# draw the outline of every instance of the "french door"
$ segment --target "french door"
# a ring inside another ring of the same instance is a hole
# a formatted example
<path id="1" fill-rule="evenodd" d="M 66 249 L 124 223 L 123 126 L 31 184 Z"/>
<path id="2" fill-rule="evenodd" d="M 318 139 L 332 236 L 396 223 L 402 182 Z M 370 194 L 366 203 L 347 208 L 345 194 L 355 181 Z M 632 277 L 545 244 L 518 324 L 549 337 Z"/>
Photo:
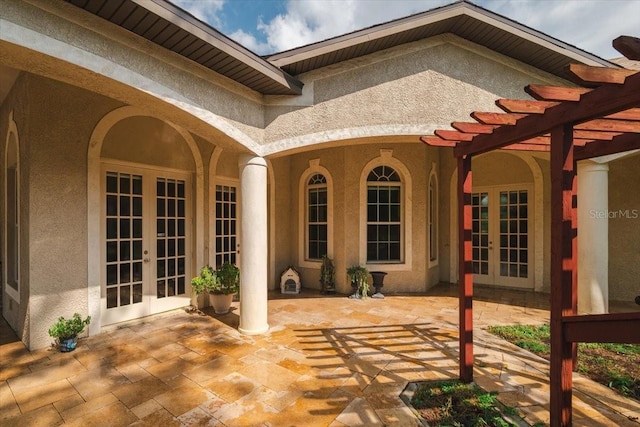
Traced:
<path id="1" fill-rule="evenodd" d="M 230 182 L 221 181 L 215 185 L 215 203 L 214 208 L 215 220 L 215 268 L 227 262 L 237 265 L 239 262 L 239 197 L 238 186 L 236 182 L 228 181 Z"/>
<path id="2" fill-rule="evenodd" d="M 189 175 L 175 171 L 159 170 L 105 163 L 102 168 L 102 248 L 101 252 L 102 266 L 101 294 L 102 302 L 102 324 L 110 324 L 140 317 L 188 305 L 191 293 L 188 279 L 191 275 L 190 268 L 190 191 L 191 185 Z"/>
<path id="3" fill-rule="evenodd" d="M 502 187 L 479 188 L 472 193 L 472 246 L 474 283 L 524 288 L 534 287 L 532 262 L 533 258 L 532 224 L 530 204 L 532 201 L 531 188 L 524 186 L 500 186 Z"/>

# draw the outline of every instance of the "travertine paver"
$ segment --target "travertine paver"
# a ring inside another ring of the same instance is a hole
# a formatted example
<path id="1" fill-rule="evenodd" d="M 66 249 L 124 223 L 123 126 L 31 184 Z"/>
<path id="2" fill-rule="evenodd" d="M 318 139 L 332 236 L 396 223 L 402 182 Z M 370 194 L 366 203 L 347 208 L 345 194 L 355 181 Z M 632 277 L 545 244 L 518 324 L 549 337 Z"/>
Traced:
<path id="1" fill-rule="evenodd" d="M 47 349 L 29 353 L 4 326 L 0 327 L 0 426 L 72 425 L 207 426 L 416 426 L 420 424 L 411 409 L 398 397 L 409 382 L 453 378 L 458 374 L 457 288 L 440 285 L 424 296 L 388 296 L 384 299 L 351 300 L 341 296 L 322 296 L 309 290 L 300 295 L 273 295 L 269 303 L 270 333 L 249 338 L 238 333 L 238 303 L 232 313 L 221 316 L 178 311 L 130 324 L 81 341 L 77 351 L 63 354 Z M 497 391 L 502 402 L 517 407 L 528 423 L 549 423 L 548 401 L 549 391 L 547 362 L 481 330 L 491 324 L 540 324 L 548 321 L 548 295 L 478 288 L 475 304 L 475 381 L 488 390 Z M 575 376 L 574 425 L 639 425 L 640 405 L 580 376 Z"/>

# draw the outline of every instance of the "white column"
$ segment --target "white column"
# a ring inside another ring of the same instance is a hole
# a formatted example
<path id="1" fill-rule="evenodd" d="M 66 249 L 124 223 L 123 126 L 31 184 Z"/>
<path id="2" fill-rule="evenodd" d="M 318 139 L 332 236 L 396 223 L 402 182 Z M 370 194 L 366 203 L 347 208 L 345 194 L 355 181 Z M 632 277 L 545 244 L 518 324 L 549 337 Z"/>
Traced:
<path id="1" fill-rule="evenodd" d="M 240 172 L 241 212 L 240 265 L 241 273 L 240 296 L 240 314 L 239 331 L 244 334 L 253 335 L 262 334 L 268 331 L 267 306 L 268 245 L 267 228 L 267 164 L 263 158 L 249 155 L 240 157 L 239 164 Z"/>
<path id="2" fill-rule="evenodd" d="M 608 182 L 608 164 L 595 162 L 586 160 L 578 163 L 578 307 L 579 313 L 592 314 L 604 313 L 608 312 Z"/>

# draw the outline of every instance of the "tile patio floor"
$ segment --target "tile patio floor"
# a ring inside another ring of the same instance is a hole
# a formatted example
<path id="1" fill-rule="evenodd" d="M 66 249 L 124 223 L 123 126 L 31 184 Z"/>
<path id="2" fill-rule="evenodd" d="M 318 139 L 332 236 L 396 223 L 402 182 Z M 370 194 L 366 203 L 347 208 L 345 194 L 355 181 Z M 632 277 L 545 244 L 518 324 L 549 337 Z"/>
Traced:
<path id="1" fill-rule="evenodd" d="M 272 295 L 269 305 L 270 332 L 264 336 L 248 337 L 237 333 L 237 311 L 223 316 L 203 315 L 178 311 L 82 340 L 75 352 L 63 354 L 46 349 L 29 353 L 4 324 L 0 326 L 0 426 L 52 426 L 62 424 L 78 426 L 207 426 L 416 426 L 420 423 L 399 397 L 408 382 L 457 377 L 457 302 L 454 288 L 440 284 L 425 296 L 388 296 L 383 300 L 352 300 L 338 296 L 324 297 L 308 291 L 299 296 Z M 486 389 L 498 391 L 501 402 L 518 408 L 527 423 L 548 423 L 548 363 L 481 330 L 488 324 L 539 324 L 548 320 L 548 295 L 480 288 L 474 305 L 476 352 L 475 381 Z M 640 403 L 626 399 L 576 374 L 574 378 L 574 426 L 640 426 Z M 636 305 L 624 309 L 638 310 Z"/>

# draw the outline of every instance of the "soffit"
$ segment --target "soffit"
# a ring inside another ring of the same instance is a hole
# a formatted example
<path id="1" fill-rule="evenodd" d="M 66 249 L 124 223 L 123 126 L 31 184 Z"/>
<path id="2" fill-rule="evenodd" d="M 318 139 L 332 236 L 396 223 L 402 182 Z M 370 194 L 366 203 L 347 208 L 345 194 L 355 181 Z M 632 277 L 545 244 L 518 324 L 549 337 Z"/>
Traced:
<path id="1" fill-rule="evenodd" d="M 597 66 L 616 66 L 608 61 L 468 2 L 462 1 L 414 15 L 364 29 L 323 41 L 269 56 L 268 60 L 292 75 L 298 75 L 312 70 L 400 45 L 443 34 L 450 33 L 555 75 L 562 76 L 565 67 L 575 62 Z"/>
<path id="2" fill-rule="evenodd" d="M 301 93 L 302 83 L 247 49 L 229 39 L 225 36 L 181 9 L 164 0 L 64 0 L 67 2 L 151 41 L 186 58 L 227 77 L 263 94 L 286 95 L 296 95 Z"/>

